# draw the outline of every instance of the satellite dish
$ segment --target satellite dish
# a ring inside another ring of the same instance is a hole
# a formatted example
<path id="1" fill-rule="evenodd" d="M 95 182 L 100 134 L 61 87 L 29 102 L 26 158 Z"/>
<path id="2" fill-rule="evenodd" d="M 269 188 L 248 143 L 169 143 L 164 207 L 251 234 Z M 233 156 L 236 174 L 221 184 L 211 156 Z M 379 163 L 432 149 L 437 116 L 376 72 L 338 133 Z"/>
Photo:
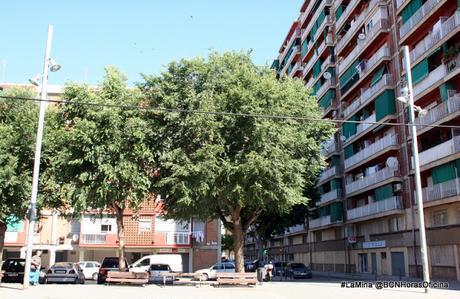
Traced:
<path id="1" fill-rule="evenodd" d="M 364 40 L 366 36 L 364 33 L 360 33 L 358 36 L 359 41 L 360 40 Z"/>
<path id="2" fill-rule="evenodd" d="M 327 72 L 326 71 L 323 75 L 324 79 L 329 80 L 330 80 L 332 76 L 331 73 Z"/>
<path id="3" fill-rule="evenodd" d="M 399 163 L 397 159 L 398 158 L 393 157 L 389 157 L 386 161 L 386 165 L 390 168 L 395 169 L 397 168 Z"/>

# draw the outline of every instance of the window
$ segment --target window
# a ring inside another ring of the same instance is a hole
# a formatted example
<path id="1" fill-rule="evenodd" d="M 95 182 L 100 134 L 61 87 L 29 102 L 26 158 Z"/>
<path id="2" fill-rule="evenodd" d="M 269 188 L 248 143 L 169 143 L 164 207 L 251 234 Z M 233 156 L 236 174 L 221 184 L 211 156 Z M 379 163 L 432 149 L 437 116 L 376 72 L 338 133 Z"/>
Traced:
<path id="1" fill-rule="evenodd" d="M 136 267 L 138 267 L 149 266 L 150 264 L 150 259 L 148 258 L 143 259 L 145 260 L 141 260 L 139 264 L 138 263 Z"/>
<path id="2" fill-rule="evenodd" d="M 447 210 L 442 210 L 434 212 L 433 213 L 432 217 L 433 225 L 434 226 L 440 226 L 447 225 L 448 223 L 447 214 Z"/>
<path id="3" fill-rule="evenodd" d="M 148 219 L 139 219 L 138 226 L 138 231 L 141 232 L 151 232 L 152 230 L 152 222 Z"/>
<path id="4" fill-rule="evenodd" d="M 364 272 L 362 273 L 368 272 L 368 262 L 367 253 L 362 253 L 364 254 L 358 254 L 359 262 L 359 272 Z"/>
<path id="5" fill-rule="evenodd" d="M 86 263 L 86 268 L 94 268 L 95 267 L 94 263 L 88 262 L 90 263 Z M 82 267 L 83 269 L 83 265 L 79 265 Z"/>
<path id="6" fill-rule="evenodd" d="M 108 232 L 112 232 L 112 225 L 110 225 L 102 224 L 101 227 L 101 232 L 104 233 Z"/>
<path id="7" fill-rule="evenodd" d="M 322 240 L 322 232 L 320 231 L 316 232 L 315 233 L 315 241 L 317 242 L 321 242 Z"/>
<path id="8" fill-rule="evenodd" d="M 389 231 L 392 232 L 396 232 L 402 230 L 402 218 L 400 217 L 394 217 L 390 219 L 389 220 Z"/>

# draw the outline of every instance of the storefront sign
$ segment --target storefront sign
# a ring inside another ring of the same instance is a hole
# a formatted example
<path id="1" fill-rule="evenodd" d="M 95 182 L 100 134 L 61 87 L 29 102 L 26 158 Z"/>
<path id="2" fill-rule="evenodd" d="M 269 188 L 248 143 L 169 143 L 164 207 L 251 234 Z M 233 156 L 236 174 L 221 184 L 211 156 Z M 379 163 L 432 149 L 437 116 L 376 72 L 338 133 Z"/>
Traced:
<path id="1" fill-rule="evenodd" d="M 380 240 L 382 241 L 377 241 L 363 242 L 362 247 L 364 249 L 379 248 L 386 247 L 386 245 L 385 240 Z"/>

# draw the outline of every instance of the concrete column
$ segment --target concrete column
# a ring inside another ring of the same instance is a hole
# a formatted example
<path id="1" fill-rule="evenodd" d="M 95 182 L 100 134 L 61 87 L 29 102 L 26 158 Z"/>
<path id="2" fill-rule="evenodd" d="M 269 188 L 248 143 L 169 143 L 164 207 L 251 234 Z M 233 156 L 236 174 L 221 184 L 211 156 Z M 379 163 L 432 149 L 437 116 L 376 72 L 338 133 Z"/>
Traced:
<path id="1" fill-rule="evenodd" d="M 79 261 L 84 261 L 85 259 L 85 250 L 81 248 L 79 250 Z"/>
<path id="2" fill-rule="evenodd" d="M 189 272 L 193 273 L 194 272 L 193 269 L 193 249 L 190 249 L 189 252 Z"/>
<path id="3" fill-rule="evenodd" d="M 26 247 L 22 247 L 20 250 L 20 258 L 24 258 L 26 257 L 26 253 L 27 249 Z"/>
<path id="4" fill-rule="evenodd" d="M 49 266 L 51 266 L 55 264 L 56 258 L 56 247 L 55 245 L 51 245 L 49 249 Z"/>

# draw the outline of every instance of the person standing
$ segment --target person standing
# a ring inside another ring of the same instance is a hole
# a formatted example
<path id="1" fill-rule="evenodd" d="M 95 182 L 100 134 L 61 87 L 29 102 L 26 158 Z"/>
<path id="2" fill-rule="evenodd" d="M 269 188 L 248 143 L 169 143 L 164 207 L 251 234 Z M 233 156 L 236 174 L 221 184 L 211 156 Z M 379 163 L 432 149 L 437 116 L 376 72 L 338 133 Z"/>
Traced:
<path id="1" fill-rule="evenodd" d="M 39 276 L 41 267 L 41 259 L 42 251 L 40 250 L 39 249 L 33 257 L 32 256 L 31 264 L 30 283 L 31 285 L 35 285 L 38 284 L 39 280 Z"/>

